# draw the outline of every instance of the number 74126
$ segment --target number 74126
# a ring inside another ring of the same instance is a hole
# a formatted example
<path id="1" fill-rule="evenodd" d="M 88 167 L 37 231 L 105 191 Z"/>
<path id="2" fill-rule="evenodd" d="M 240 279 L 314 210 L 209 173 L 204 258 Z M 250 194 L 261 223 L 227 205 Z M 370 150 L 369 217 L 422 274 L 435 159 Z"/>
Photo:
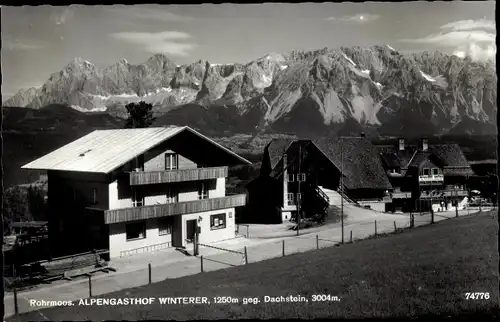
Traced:
<path id="1" fill-rule="evenodd" d="M 465 298 L 468 300 L 481 300 L 486 299 L 486 300 L 490 299 L 490 293 L 488 292 L 465 292 Z"/>

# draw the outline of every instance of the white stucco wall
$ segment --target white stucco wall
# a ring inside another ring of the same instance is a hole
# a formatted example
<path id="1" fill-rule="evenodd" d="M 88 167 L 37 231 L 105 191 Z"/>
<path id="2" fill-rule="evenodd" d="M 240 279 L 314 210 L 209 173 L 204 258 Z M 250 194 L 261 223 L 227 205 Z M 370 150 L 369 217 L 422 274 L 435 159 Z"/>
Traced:
<path id="1" fill-rule="evenodd" d="M 109 209 L 119 209 L 124 208 L 131 207 L 133 206 L 132 199 L 130 198 L 125 198 L 119 199 L 118 190 L 118 181 L 113 181 L 115 182 L 110 183 L 108 187 L 109 203 Z"/>
<path id="2" fill-rule="evenodd" d="M 235 230 L 235 208 L 233 208 L 183 215 L 181 216 L 182 232 L 182 245 L 187 247 L 186 238 L 186 221 L 196 219 L 202 216 L 202 220 L 199 224 L 201 228 L 199 243 L 206 244 L 231 239 L 236 237 Z M 155 249 L 142 249 L 142 252 L 151 251 L 172 247 L 172 234 L 159 236 L 158 219 L 146 220 L 146 238 L 126 241 L 126 223 L 111 224 L 109 231 L 109 249 L 111 258 L 118 258 L 122 256 L 124 251 L 131 251 L 149 246 L 163 244 Z M 210 215 L 226 213 L 226 227 L 221 229 L 210 230 Z M 177 228 L 173 224 L 172 231 Z"/>
<path id="3" fill-rule="evenodd" d="M 184 215 L 182 217 L 182 231 L 183 237 L 182 241 L 184 246 L 186 246 L 186 240 L 185 242 L 186 232 L 186 221 L 202 217 L 201 223 L 199 223 L 201 230 L 199 237 L 200 238 L 199 242 L 203 244 L 204 243 L 210 243 L 234 238 L 236 237 L 235 230 L 235 208 L 227 208 L 229 209 L 224 209 Z M 210 215 L 221 214 L 226 213 L 226 228 L 221 229 L 211 230 L 210 225 Z M 232 214 L 230 219 L 230 213 Z"/>
<path id="4" fill-rule="evenodd" d="M 111 258 L 117 258 L 121 257 L 123 251 L 128 251 L 137 249 L 148 246 L 169 243 L 165 245 L 160 246 L 164 248 L 171 246 L 172 238 L 171 234 L 159 236 L 158 219 L 151 219 L 146 221 L 146 238 L 126 241 L 126 223 L 109 224 L 109 249 Z"/>
<path id="5" fill-rule="evenodd" d="M 359 201 L 359 204 L 364 207 L 365 206 L 369 206 L 371 210 L 377 211 L 380 212 L 385 212 L 386 210 L 386 204 L 385 202 L 367 201 Z"/>
<path id="6" fill-rule="evenodd" d="M 209 190 L 209 198 L 216 198 L 225 197 L 226 189 L 226 178 L 217 178 L 215 181 L 215 187 L 211 187 Z"/>

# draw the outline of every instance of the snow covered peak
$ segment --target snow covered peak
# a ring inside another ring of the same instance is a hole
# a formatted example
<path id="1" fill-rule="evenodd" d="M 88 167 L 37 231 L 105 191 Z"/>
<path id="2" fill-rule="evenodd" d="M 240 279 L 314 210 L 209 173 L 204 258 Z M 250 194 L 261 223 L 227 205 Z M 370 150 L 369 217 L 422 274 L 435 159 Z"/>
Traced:
<path id="1" fill-rule="evenodd" d="M 433 82 L 437 81 L 434 78 L 426 74 L 420 70 L 419 71 L 420 73 L 427 81 Z"/>
<path id="2" fill-rule="evenodd" d="M 386 46 L 391 50 L 394 51 L 396 51 L 394 48 L 387 44 Z"/>
<path id="3" fill-rule="evenodd" d="M 347 60 L 354 66 L 356 66 L 356 65 L 346 54 L 342 52 L 343 53 L 341 53 L 343 57 Z"/>

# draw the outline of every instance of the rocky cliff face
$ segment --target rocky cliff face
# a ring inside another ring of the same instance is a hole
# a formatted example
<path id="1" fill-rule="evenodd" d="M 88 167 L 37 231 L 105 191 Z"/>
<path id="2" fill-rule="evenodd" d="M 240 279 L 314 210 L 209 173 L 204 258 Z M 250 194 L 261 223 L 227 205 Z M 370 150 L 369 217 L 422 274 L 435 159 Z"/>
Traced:
<path id="1" fill-rule="evenodd" d="M 187 65 L 178 66 L 164 55 L 157 54 L 141 65 L 130 65 L 125 59 L 103 70 L 80 58 L 74 60 L 58 73 L 53 74 L 41 88 L 22 91 L 3 104 L 7 106 L 24 106 L 37 109 L 52 103 L 67 104 L 80 111 L 107 111 L 112 114 L 123 115 L 126 103 L 142 100 L 152 104 L 158 114 L 176 113 L 177 117 L 183 113 L 193 113 L 194 106 L 205 109 L 201 115 L 228 107 L 233 119 L 238 117 L 241 124 L 245 123 L 244 131 L 272 130 L 280 132 L 303 132 L 318 134 L 345 131 L 347 125 L 357 130 L 365 128 L 376 129 L 380 134 L 395 135 L 412 133 L 416 135 L 445 133 L 451 131 L 476 133 L 479 127 L 493 128 L 496 122 L 497 88 L 496 66 L 493 62 L 481 63 L 437 52 L 427 53 L 402 54 L 384 45 L 365 48 L 358 47 L 330 49 L 326 48 L 308 52 L 296 51 L 286 54 L 271 53 L 244 65 L 240 64 L 215 65 L 203 60 Z"/>

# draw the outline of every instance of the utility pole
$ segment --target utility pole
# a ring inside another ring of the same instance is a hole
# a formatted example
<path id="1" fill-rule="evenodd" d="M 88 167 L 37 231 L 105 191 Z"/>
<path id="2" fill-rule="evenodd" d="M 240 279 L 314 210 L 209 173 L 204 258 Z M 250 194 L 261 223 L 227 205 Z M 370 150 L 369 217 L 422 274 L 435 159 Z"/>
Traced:
<path id="1" fill-rule="evenodd" d="M 299 144 L 298 151 L 298 162 L 297 181 L 297 192 L 296 197 L 297 219 L 297 236 L 299 236 L 300 226 L 301 212 L 300 214 L 301 208 L 300 210 L 301 200 L 300 186 L 301 182 L 301 147 L 300 142 L 297 143 Z"/>
<path id="2" fill-rule="evenodd" d="M 433 195 L 434 191 L 433 190 L 432 183 L 433 177 L 431 177 L 431 184 L 430 189 L 431 187 L 430 192 L 431 196 L 430 197 L 430 203 L 431 219 L 431 223 L 434 223 L 434 219 L 433 202 Z"/>
<path id="3" fill-rule="evenodd" d="M 343 174 L 343 148 L 342 141 L 340 138 L 339 143 L 340 141 L 341 157 L 341 168 L 340 179 L 341 199 L 341 242 L 343 245 L 344 241 L 344 213 L 343 204 L 344 194 L 343 189 L 344 191 Z"/>
<path id="4" fill-rule="evenodd" d="M 418 190 L 418 210 L 420 214 L 421 215 L 422 215 L 422 211 L 421 196 L 420 176 L 420 169 L 418 169 L 417 172 Z"/>
<path id="5" fill-rule="evenodd" d="M 467 215 L 471 214 L 469 212 L 470 198 L 467 187 L 468 179 L 468 175 L 466 175 L 465 190 L 467 194 L 467 202 L 466 206 L 467 210 Z"/>

